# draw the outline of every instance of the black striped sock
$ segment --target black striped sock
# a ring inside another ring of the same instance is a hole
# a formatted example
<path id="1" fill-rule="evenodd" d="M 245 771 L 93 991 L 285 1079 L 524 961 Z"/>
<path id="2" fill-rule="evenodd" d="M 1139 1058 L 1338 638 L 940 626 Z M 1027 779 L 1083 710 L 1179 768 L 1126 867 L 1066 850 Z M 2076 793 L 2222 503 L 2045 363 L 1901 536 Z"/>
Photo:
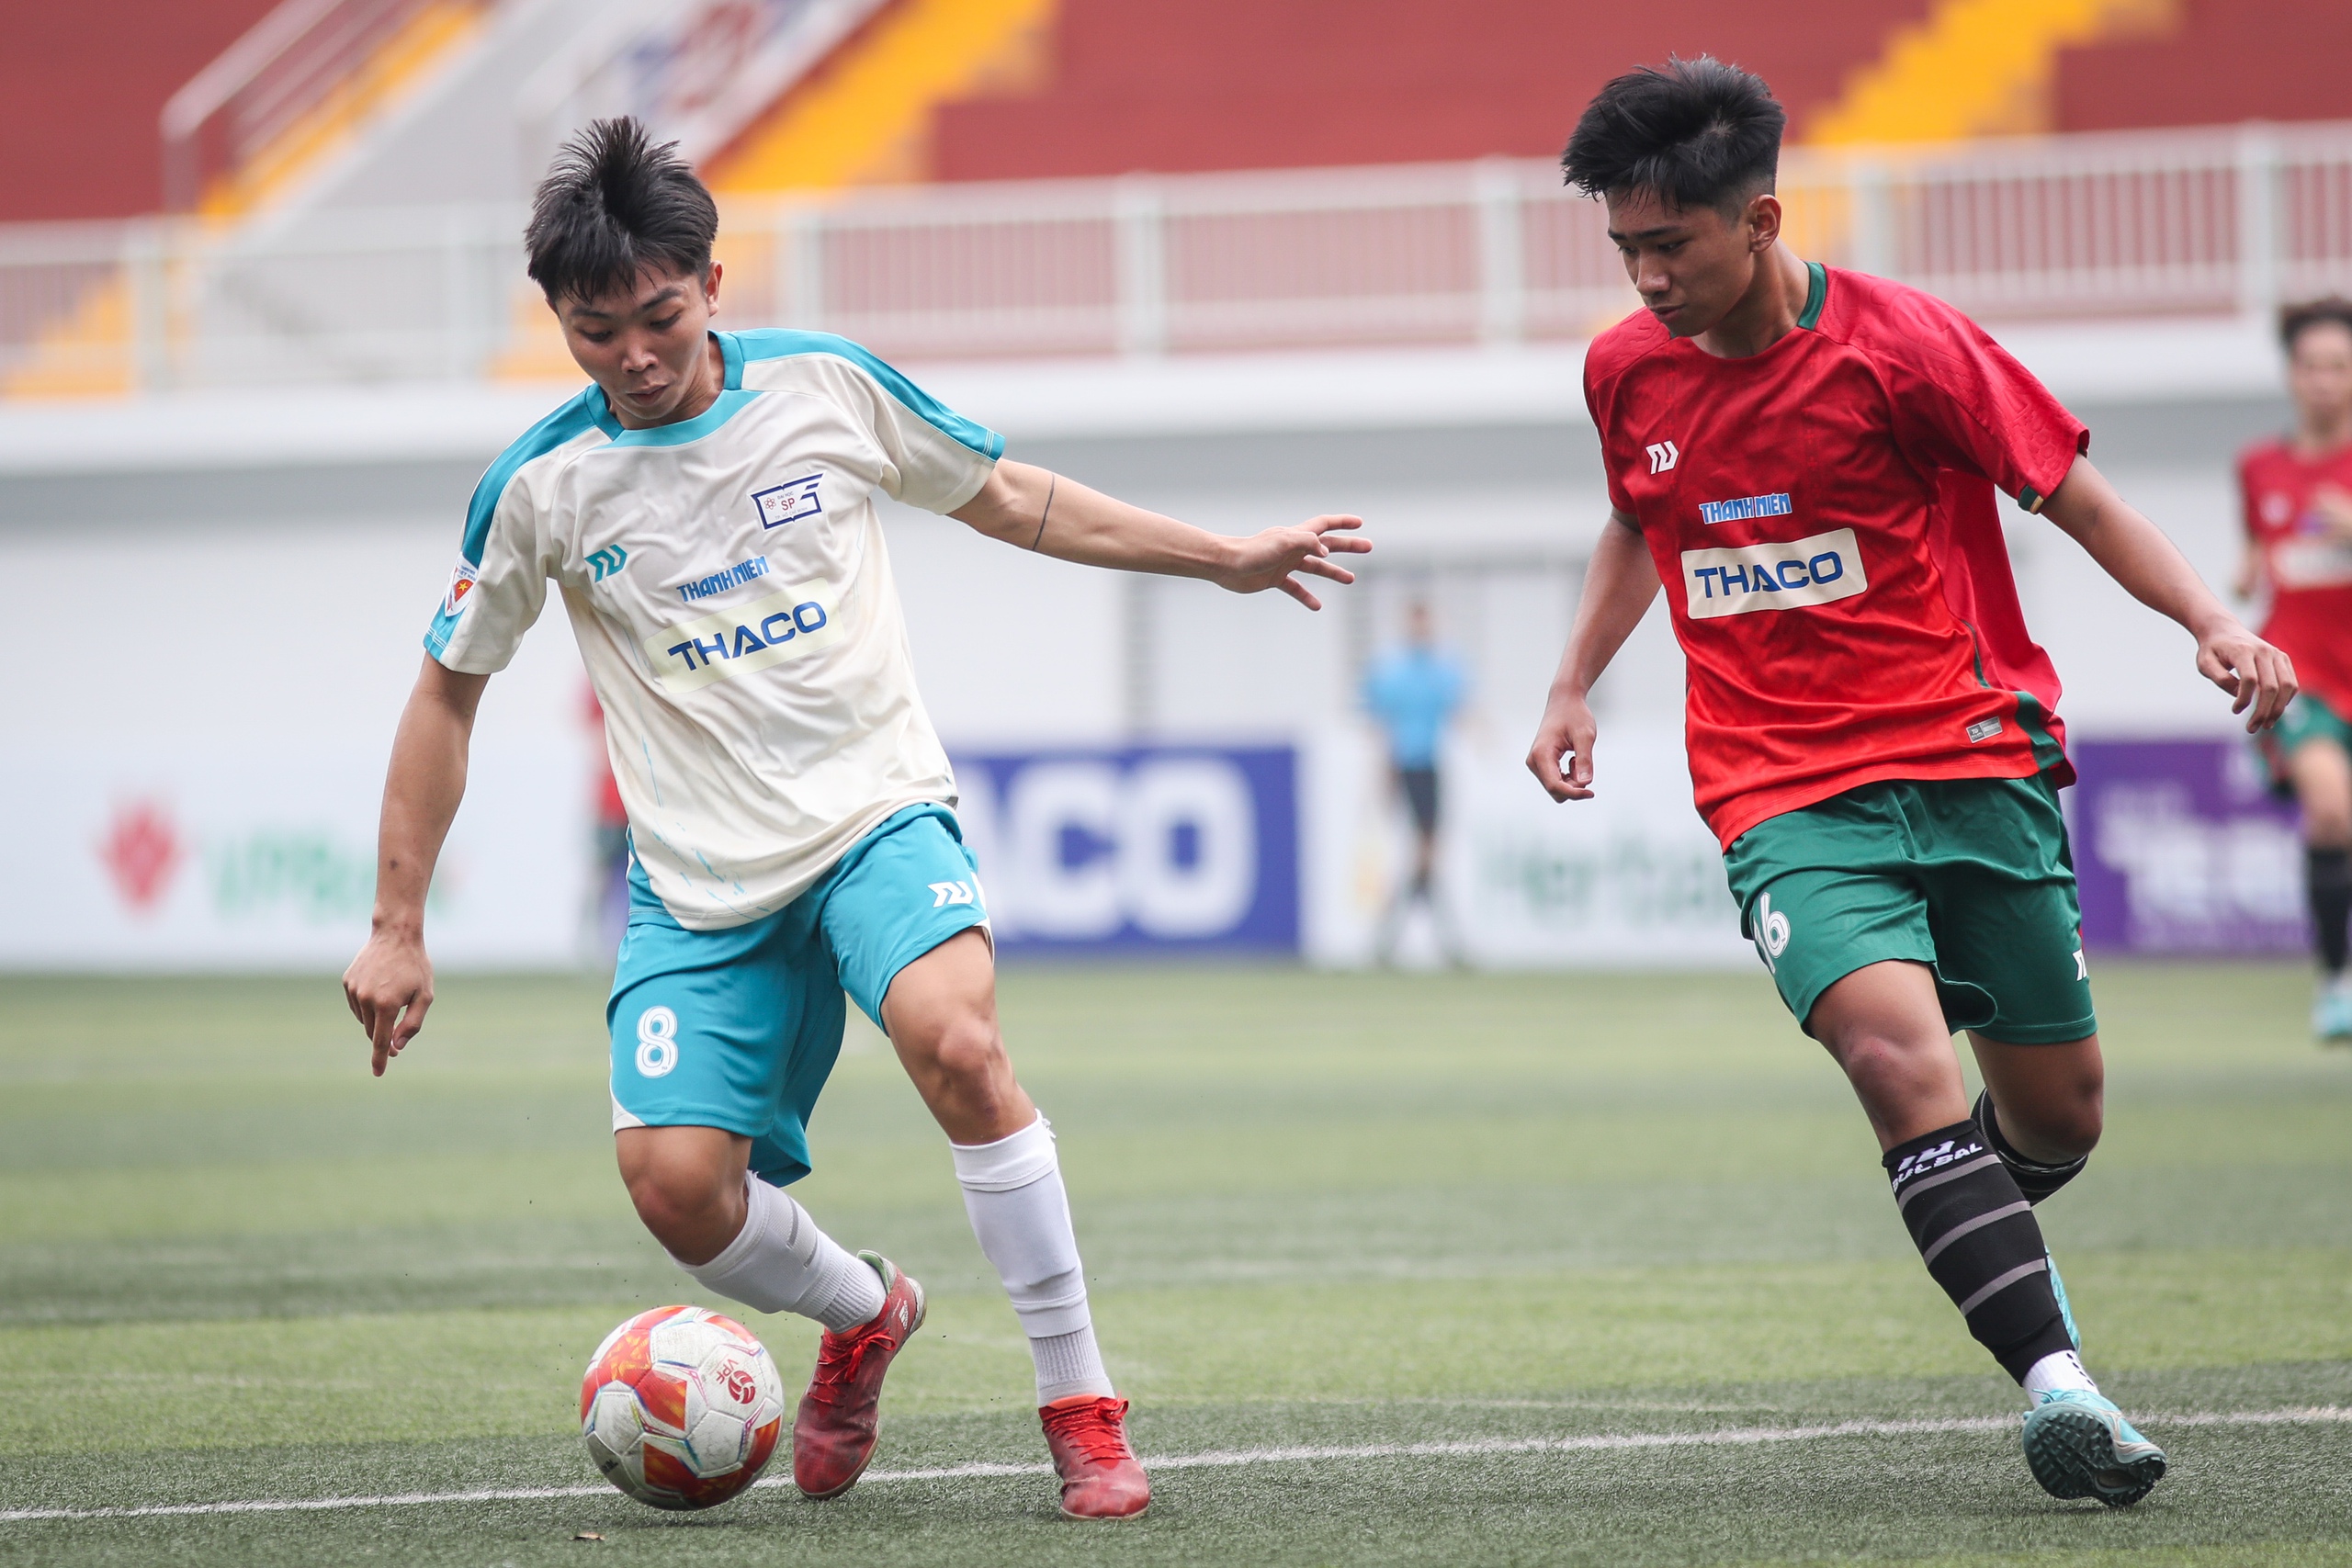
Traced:
<path id="1" fill-rule="evenodd" d="M 2000 1129 L 1989 1089 L 1981 1092 L 1973 1110 L 1973 1117 L 1992 1148 L 2005 1165 L 2029 1201 L 2037 1204 L 2069 1183 L 2086 1168 L 2089 1155 L 2084 1155 L 2068 1163 L 2047 1164 L 2028 1159 L 2008 1145 Z"/>
<path id="2" fill-rule="evenodd" d="M 2307 848 L 2307 889 L 2314 925 L 2315 943 L 2323 969 L 2332 976 L 2345 972 L 2347 962 L 2347 922 L 2352 920 L 2352 853 L 2341 848 Z"/>
<path id="3" fill-rule="evenodd" d="M 1883 1161 L 1900 1213 L 1930 1273 L 1960 1309 L 1971 1332 L 2018 1382 L 2041 1356 L 2074 1348 L 2051 1284 L 2045 1247 L 2030 1202 L 1973 1119 L 1939 1129 L 1886 1152 Z"/>

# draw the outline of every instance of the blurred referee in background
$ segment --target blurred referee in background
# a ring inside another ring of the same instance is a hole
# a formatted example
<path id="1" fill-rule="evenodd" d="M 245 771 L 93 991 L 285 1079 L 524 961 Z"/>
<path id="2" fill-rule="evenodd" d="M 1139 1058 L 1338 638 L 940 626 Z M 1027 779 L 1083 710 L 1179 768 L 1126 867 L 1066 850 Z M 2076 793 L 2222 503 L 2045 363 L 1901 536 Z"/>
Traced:
<path id="1" fill-rule="evenodd" d="M 1445 731 L 1462 704 L 1467 682 L 1457 659 L 1435 644 L 1431 613 L 1425 603 L 1415 602 L 1408 612 L 1406 641 L 1378 659 L 1365 675 L 1363 705 L 1385 735 L 1394 782 L 1408 807 L 1414 837 L 1412 870 L 1407 881 L 1391 894 L 1375 941 L 1375 957 L 1384 964 L 1392 962 L 1405 919 L 1416 900 L 1429 908 L 1442 954 L 1448 964 L 1464 961 L 1456 932 L 1433 886 L 1441 818 L 1440 762 Z"/>

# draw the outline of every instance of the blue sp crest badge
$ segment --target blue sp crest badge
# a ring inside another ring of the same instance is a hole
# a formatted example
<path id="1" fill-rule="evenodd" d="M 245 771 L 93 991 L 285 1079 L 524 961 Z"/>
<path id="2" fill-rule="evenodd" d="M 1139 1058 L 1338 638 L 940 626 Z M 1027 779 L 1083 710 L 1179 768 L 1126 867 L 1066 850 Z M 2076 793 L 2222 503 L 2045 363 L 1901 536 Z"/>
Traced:
<path id="1" fill-rule="evenodd" d="M 818 490 L 824 475 L 820 472 L 753 492 L 752 497 L 758 511 L 763 528 L 774 528 L 822 512 Z"/>

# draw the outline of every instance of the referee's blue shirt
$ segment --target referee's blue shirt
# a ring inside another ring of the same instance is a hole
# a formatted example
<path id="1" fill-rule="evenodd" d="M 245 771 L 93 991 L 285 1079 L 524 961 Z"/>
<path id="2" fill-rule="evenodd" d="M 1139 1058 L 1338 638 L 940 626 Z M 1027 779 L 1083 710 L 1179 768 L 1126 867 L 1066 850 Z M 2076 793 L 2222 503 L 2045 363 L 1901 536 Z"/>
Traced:
<path id="1" fill-rule="evenodd" d="M 1363 705 L 1387 733 L 1392 761 L 1399 769 L 1424 769 L 1436 767 L 1444 728 L 1463 698 L 1465 682 L 1462 669 L 1451 656 L 1433 647 L 1407 645 L 1392 650 L 1374 662 L 1364 679 Z"/>

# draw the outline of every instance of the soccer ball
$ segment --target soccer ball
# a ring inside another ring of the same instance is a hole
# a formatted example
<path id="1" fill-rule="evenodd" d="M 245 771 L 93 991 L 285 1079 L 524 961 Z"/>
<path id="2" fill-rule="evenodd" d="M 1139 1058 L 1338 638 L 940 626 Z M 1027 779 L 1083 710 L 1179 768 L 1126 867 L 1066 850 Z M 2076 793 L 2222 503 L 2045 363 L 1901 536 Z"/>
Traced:
<path id="1" fill-rule="evenodd" d="M 656 1507 L 688 1511 L 716 1506 L 751 1485 L 770 1460 L 781 1437 L 786 1406 L 782 1383 L 767 1350 L 748 1330 L 727 1317 L 699 1307 L 674 1305 L 650 1310 L 623 1323 L 597 1348 L 583 1377 L 581 1397 L 582 1432 L 591 1457 L 606 1478 L 627 1494 Z"/>

